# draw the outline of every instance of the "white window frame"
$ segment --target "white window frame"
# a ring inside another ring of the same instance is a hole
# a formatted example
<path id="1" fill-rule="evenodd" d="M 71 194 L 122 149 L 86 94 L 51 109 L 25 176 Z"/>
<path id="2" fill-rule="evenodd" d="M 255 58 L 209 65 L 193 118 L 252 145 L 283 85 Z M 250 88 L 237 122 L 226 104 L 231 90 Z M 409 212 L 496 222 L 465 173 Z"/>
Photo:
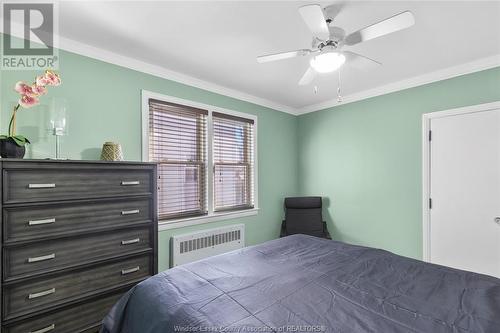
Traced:
<path id="1" fill-rule="evenodd" d="M 201 109 L 208 110 L 207 125 L 207 191 L 208 211 L 207 215 L 167 220 L 160 220 L 158 230 L 165 230 L 231 219 L 249 216 L 257 215 L 259 210 L 258 199 L 258 166 L 257 139 L 258 133 L 257 116 L 202 103 L 195 102 L 188 100 L 145 90 L 141 90 L 142 108 L 141 125 L 142 123 L 142 161 L 149 162 L 149 99 L 154 99 Z M 253 173 L 254 181 L 254 207 L 244 210 L 239 210 L 223 212 L 213 212 L 213 139 L 212 116 L 212 112 L 218 112 L 239 117 L 250 119 L 254 121 L 254 148 L 254 162 Z"/>

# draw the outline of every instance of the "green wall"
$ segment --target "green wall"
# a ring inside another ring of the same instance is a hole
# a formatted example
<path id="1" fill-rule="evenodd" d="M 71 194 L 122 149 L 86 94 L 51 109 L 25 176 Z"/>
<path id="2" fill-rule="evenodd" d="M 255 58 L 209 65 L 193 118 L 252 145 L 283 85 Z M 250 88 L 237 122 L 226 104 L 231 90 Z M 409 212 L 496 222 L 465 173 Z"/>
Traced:
<path id="1" fill-rule="evenodd" d="M 299 193 L 303 195 L 321 195 L 325 197 L 325 212 L 327 221 L 335 239 L 389 250 L 399 254 L 416 258 L 422 258 L 421 140 L 422 114 L 437 111 L 500 100 L 500 67 L 470 74 L 311 113 L 299 116 Z"/>
<path id="2" fill-rule="evenodd" d="M 42 105 L 29 109 L 22 109 L 18 114 L 18 133 L 27 136 L 33 143 L 29 148 L 26 158 L 43 158 L 52 157 L 54 153 L 54 138 L 44 130 L 48 111 L 47 103 L 51 97 L 65 97 L 69 110 L 69 121 L 68 136 L 62 138 L 62 150 L 65 157 L 73 159 L 99 159 L 102 143 L 106 141 L 116 141 L 122 144 L 125 160 L 141 160 L 141 89 L 143 89 L 256 115 L 258 119 L 258 184 L 260 209 L 258 215 L 237 219 L 160 232 L 159 239 L 159 261 L 160 269 L 167 269 L 169 256 L 169 239 L 172 234 L 233 223 L 246 223 L 246 244 L 254 244 L 275 238 L 279 235 L 279 229 L 282 217 L 282 201 L 284 196 L 297 194 L 297 117 L 253 104 L 188 86 L 72 53 L 61 51 L 59 72 L 64 83 L 58 87 L 50 88 L 49 95 L 41 97 Z M 0 79 L 0 132 L 6 133 L 11 111 L 17 100 L 17 95 L 13 90 L 14 84 L 19 80 L 32 81 L 39 72 L 27 71 L 2 71 Z"/>
<path id="3" fill-rule="evenodd" d="M 54 155 L 54 138 L 45 131 L 49 97 L 65 97 L 69 108 L 69 134 L 62 139 L 63 156 L 73 159 L 98 159 L 103 141 L 116 141 L 122 144 L 126 160 L 141 160 L 141 108 L 140 91 L 143 89 L 243 112 L 258 115 L 258 181 L 260 212 L 254 216 L 165 231 L 159 233 L 160 270 L 168 267 L 170 237 L 175 234 L 235 223 L 246 223 L 246 244 L 255 244 L 278 237 L 281 218 L 283 197 L 291 195 L 321 195 L 325 197 L 325 217 L 335 239 L 353 243 L 382 248 L 407 256 L 421 258 L 422 245 L 421 218 L 421 114 L 430 112 L 500 100 L 500 67 L 323 110 L 296 117 L 260 106 L 68 52 L 60 51 L 60 71 L 63 82 L 61 86 L 50 89 L 49 96 L 42 96 L 42 105 L 18 112 L 18 133 L 26 135 L 33 143 L 29 148 L 26 158 L 46 158 Z M 31 81 L 38 72 L 28 71 L 0 71 L 0 132 L 6 133 L 11 110 L 16 103 L 17 95 L 13 90 L 14 83 L 20 80 Z"/>

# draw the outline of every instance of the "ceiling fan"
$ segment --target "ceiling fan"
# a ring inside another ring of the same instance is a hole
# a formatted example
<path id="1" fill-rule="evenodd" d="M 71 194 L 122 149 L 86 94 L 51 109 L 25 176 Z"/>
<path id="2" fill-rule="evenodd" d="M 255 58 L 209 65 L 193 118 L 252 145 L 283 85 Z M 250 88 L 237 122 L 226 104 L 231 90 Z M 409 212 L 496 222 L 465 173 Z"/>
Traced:
<path id="1" fill-rule="evenodd" d="M 413 14 L 409 11 L 405 11 L 352 33 L 346 35 L 345 31 L 341 28 L 333 25 L 334 18 L 338 12 L 334 6 L 330 6 L 323 9 L 319 4 L 301 6 L 298 11 L 313 34 L 312 49 L 303 49 L 292 51 L 266 55 L 257 57 L 257 61 L 261 63 L 302 56 L 312 55 L 313 56 L 310 60 L 310 66 L 300 80 L 298 85 L 307 85 L 316 77 L 317 73 L 327 73 L 335 71 L 342 66 L 346 62 L 356 67 L 364 67 L 373 65 L 377 66 L 382 64 L 369 58 L 351 51 L 342 50 L 344 46 L 350 46 L 404 29 L 412 26 L 415 22 Z"/>

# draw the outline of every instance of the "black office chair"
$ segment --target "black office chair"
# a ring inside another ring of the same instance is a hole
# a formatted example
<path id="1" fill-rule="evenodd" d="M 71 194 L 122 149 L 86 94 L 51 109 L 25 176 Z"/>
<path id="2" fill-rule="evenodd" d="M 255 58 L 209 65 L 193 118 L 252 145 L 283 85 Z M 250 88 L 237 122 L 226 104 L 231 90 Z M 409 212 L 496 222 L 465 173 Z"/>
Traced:
<path id="1" fill-rule="evenodd" d="M 285 208 L 285 218 L 282 222 L 280 237 L 296 234 L 304 234 L 323 238 L 332 239 L 327 229 L 326 223 L 322 218 L 322 197 L 287 197 L 284 202 Z"/>

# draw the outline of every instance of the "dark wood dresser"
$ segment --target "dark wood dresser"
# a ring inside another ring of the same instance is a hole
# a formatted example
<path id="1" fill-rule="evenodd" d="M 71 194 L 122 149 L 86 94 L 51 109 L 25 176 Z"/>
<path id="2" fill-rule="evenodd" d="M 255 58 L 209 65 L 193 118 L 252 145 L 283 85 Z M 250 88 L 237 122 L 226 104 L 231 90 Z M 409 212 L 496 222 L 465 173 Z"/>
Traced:
<path id="1" fill-rule="evenodd" d="M 2 191 L 0 195 L 2 235 L 1 297 L 2 333 L 64 333 L 97 332 L 103 318 L 120 296 L 134 285 L 157 272 L 156 165 L 147 163 L 28 160 L 0 159 Z"/>

